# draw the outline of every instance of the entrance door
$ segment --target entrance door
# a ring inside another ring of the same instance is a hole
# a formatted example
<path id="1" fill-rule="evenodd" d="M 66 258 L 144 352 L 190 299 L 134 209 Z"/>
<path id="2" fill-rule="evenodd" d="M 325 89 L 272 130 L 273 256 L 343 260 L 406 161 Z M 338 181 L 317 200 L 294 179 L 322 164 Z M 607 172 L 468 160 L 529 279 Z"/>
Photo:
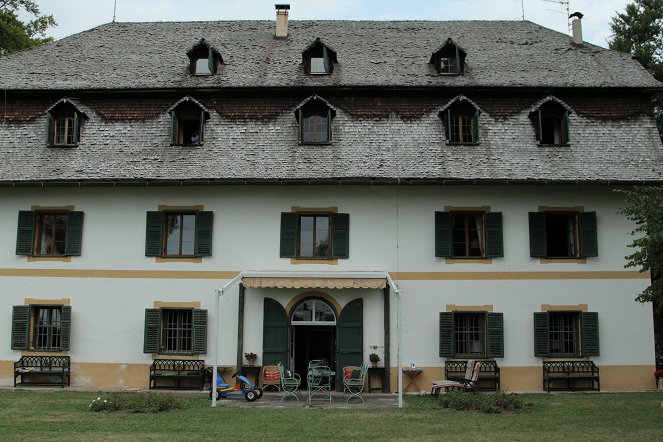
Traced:
<path id="1" fill-rule="evenodd" d="M 308 369 L 308 365 L 311 360 L 324 359 L 328 361 L 328 365 L 334 369 L 336 356 L 335 341 L 336 331 L 334 326 L 317 326 L 299 325 L 293 326 L 294 342 L 294 352 L 295 370 L 301 377 L 304 385 Z"/>

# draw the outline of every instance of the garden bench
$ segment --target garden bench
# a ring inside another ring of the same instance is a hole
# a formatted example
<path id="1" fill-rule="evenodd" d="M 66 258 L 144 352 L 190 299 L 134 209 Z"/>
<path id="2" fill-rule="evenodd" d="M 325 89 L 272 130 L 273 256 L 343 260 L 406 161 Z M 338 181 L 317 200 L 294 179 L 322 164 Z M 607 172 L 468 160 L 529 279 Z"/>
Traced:
<path id="1" fill-rule="evenodd" d="M 158 359 L 155 359 L 150 368 L 150 376 L 149 389 L 203 389 L 206 376 L 205 362 L 201 360 Z"/>
<path id="2" fill-rule="evenodd" d="M 553 391 L 566 391 L 593 390 L 600 391 L 599 368 L 591 361 L 543 361 L 543 389 L 548 392 Z M 559 383 L 563 381 L 564 385 L 556 387 L 551 385 L 553 383 Z M 581 384 L 579 387 L 577 383 Z"/>
<path id="3" fill-rule="evenodd" d="M 49 386 L 70 386 L 70 356 L 22 356 L 18 361 L 14 363 L 14 388 L 18 385 Z M 16 381 L 20 378 L 20 382 Z"/>
<path id="4" fill-rule="evenodd" d="M 477 390 L 484 391 L 499 391 L 500 379 L 500 370 L 496 362 L 492 360 L 486 360 L 481 362 L 478 380 L 477 381 Z M 449 361 L 445 361 L 445 378 L 448 380 L 463 380 L 466 371 L 467 361 L 465 360 L 453 360 Z"/>

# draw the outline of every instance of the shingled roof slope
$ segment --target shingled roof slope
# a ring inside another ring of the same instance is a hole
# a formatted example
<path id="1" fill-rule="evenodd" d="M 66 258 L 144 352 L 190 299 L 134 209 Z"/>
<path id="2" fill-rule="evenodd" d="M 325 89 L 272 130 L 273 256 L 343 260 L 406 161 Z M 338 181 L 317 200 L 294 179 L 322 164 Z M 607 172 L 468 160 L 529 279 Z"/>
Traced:
<path id="1" fill-rule="evenodd" d="M 363 86 L 372 87 L 471 87 L 658 88 L 662 86 L 630 55 L 586 44 L 582 47 L 572 46 L 570 37 L 526 21 L 290 21 L 288 39 L 274 39 L 274 21 L 110 23 L 37 48 L 0 58 L 0 87 L 11 90 L 58 90 L 214 88 Z M 339 62 L 330 76 L 308 76 L 302 70 L 301 53 L 318 37 L 337 51 Z M 467 51 L 465 75 L 440 77 L 429 63 L 431 54 L 449 37 Z M 216 76 L 193 76 L 189 74 L 187 52 L 202 38 L 220 51 L 224 61 Z"/>

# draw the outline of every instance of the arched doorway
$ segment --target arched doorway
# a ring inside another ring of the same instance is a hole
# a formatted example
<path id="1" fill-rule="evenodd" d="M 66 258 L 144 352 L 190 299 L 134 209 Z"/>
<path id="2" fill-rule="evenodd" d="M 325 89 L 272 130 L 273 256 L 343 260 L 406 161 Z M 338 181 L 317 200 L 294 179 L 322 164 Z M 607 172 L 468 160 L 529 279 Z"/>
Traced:
<path id="1" fill-rule="evenodd" d="M 290 349 L 291 365 L 294 369 L 305 380 L 309 361 L 319 359 L 325 359 L 330 367 L 336 367 L 336 326 L 337 314 L 332 306 L 326 301 L 320 298 L 311 297 L 301 301 L 291 310 L 290 321 Z"/>

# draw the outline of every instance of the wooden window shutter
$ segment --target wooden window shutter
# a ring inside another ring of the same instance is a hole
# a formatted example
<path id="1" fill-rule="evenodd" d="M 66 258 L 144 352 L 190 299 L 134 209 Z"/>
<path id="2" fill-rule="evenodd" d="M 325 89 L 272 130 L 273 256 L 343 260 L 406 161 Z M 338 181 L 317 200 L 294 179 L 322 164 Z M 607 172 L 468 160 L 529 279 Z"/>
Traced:
<path id="1" fill-rule="evenodd" d="M 349 259 L 349 214 L 345 213 L 336 213 L 331 215 L 332 235 L 332 258 Z"/>
<path id="2" fill-rule="evenodd" d="M 63 351 L 70 351 L 71 320 L 71 306 L 62 306 L 61 311 L 61 336 L 60 349 Z"/>
<path id="3" fill-rule="evenodd" d="M 193 353 L 198 354 L 205 354 L 207 351 L 207 310 L 195 309 L 193 311 Z"/>
<path id="4" fill-rule="evenodd" d="M 459 74 L 462 72 L 459 51 L 457 46 L 455 46 L 455 73 Z"/>
<path id="5" fill-rule="evenodd" d="M 448 108 L 446 112 L 447 136 L 447 141 L 448 143 L 452 143 L 452 121 L 453 117 L 452 113 L 451 108 Z"/>
<path id="6" fill-rule="evenodd" d="M 82 240 L 82 231 L 83 227 L 84 213 L 80 211 L 72 211 L 67 214 L 67 224 L 65 248 L 65 255 L 74 256 L 81 256 Z"/>
<path id="7" fill-rule="evenodd" d="M 178 144 L 178 119 L 174 110 L 171 113 L 171 143 L 174 144 Z"/>
<path id="8" fill-rule="evenodd" d="M 435 211 L 435 257 L 451 257 L 452 242 L 451 239 L 451 213 L 445 212 Z"/>
<path id="9" fill-rule="evenodd" d="M 504 358 L 504 342 L 503 319 L 503 313 L 498 313 L 488 312 L 486 317 L 487 323 L 486 331 L 487 329 L 487 357 Z"/>
<path id="10" fill-rule="evenodd" d="M 297 248 L 298 244 L 297 237 L 297 230 L 298 216 L 296 213 L 284 212 L 281 215 L 280 238 L 280 258 L 295 258 L 297 254 Z"/>
<path id="11" fill-rule="evenodd" d="M 203 138 L 205 122 L 205 111 L 201 111 L 201 113 L 199 123 L 199 143 L 197 144 L 201 144 L 203 142 Z"/>
<path id="12" fill-rule="evenodd" d="M 452 357 L 454 354 L 454 312 L 439 312 L 439 357 Z"/>
<path id="13" fill-rule="evenodd" d="M 195 238 L 195 255 L 200 256 L 212 256 L 212 242 L 213 220 L 213 212 L 209 211 L 204 211 L 196 213 Z"/>
<path id="14" fill-rule="evenodd" d="M 29 341 L 30 306 L 28 305 L 13 306 L 12 319 L 11 350 L 27 350 L 29 346 Z"/>
<path id="15" fill-rule="evenodd" d="M 16 255 L 24 255 L 29 256 L 34 254 L 34 242 L 35 216 L 35 212 L 31 211 L 19 211 L 18 220 L 16 251 Z"/>
<path id="16" fill-rule="evenodd" d="M 53 116 L 49 113 L 47 113 L 47 123 L 46 127 L 47 139 L 47 144 L 50 145 L 54 145 L 55 131 L 55 124 Z"/>
<path id="17" fill-rule="evenodd" d="M 146 232 L 145 255 L 149 257 L 153 256 L 157 257 L 162 256 L 163 249 L 162 240 L 162 233 L 164 221 L 164 213 L 157 211 L 148 211 L 146 219 Z"/>
<path id="18" fill-rule="evenodd" d="M 209 70 L 212 75 L 215 74 L 215 66 L 216 68 L 215 57 L 213 51 L 211 47 L 209 47 L 208 50 L 208 66 Z"/>
<path id="19" fill-rule="evenodd" d="M 146 309 L 145 312 L 144 346 L 144 353 L 159 353 L 161 348 L 161 316 L 160 309 Z"/>
<path id="20" fill-rule="evenodd" d="M 599 321 L 597 312 L 581 312 L 581 319 L 582 334 L 581 355 L 584 356 L 600 356 L 599 345 Z"/>
<path id="21" fill-rule="evenodd" d="M 545 357 L 549 356 L 549 312 L 534 312 L 534 352 L 536 357 Z"/>
<path id="22" fill-rule="evenodd" d="M 578 214 L 579 247 L 579 251 L 580 257 L 598 257 L 598 252 L 597 225 L 596 218 L 596 212 L 584 212 Z"/>
<path id="23" fill-rule="evenodd" d="M 331 109 L 328 109 L 327 114 L 327 142 L 331 142 L 332 140 L 332 120 Z"/>
<path id="24" fill-rule="evenodd" d="M 74 112 L 73 121 L 73 142 L 74 144 L 78 144 L 80 138 L 79 134 L 80 128 L 80 118 L 78 112 Z"/>
<path id="25" fill-rule="evenodd" d="M 323 45 L 322 47 L 323 49 L 323 58 L 324 68 L 326 73 L 331 73 L 333 68 L 332 65 L 328 52 L 327 47 Z"/>
<path id="26" fill-rule="evenodd" d="M 567 144 L 570 142 L 569 127 L 569 113 L 567 110 L 563 115 L 561 123 L 562 137 L 561 143 L 563 144 Z"/>
<path id="27" fill-rule="evenodd" d="M 538 258 L 546 257 L 547 253 L 545 218 L 545 213 L 541 212 L 529 212 L 529 229 L 530 251 L 530 256 L 533 257 Z"/>
<path id="28" fill-rule="evenodd" d="M 543 139 L 543 135 L 542 133 L 543 131 L 541 110 L 539 108 L 536 113 L 536 120 L 535 124 L 536 128 L 536 138 L 539 143 L 541 143 Z"/>
<path id="29" fill-rule="evenodd" d="M 486 250 L 485 257 L 504 257 L 503 227 L 502 218 L 502 212 L 490 212 L 485 214 L 486 224 Z"/>
<path id="30" fill-rule="evenodd" d="M 304 127 L 303 114 L 301 109 L 299 109 L 298 112 L 299 131 L 298 140 L 300 143 L 303 142 L 304 138 Z"/>
<path id="31" fill-rule="evenodd" d="M 473 141 L 473 143 L 478 143 L 479 141 L 479 116 L 480 112 L 477 110 L 474 114 L 472 118 Z"/>

